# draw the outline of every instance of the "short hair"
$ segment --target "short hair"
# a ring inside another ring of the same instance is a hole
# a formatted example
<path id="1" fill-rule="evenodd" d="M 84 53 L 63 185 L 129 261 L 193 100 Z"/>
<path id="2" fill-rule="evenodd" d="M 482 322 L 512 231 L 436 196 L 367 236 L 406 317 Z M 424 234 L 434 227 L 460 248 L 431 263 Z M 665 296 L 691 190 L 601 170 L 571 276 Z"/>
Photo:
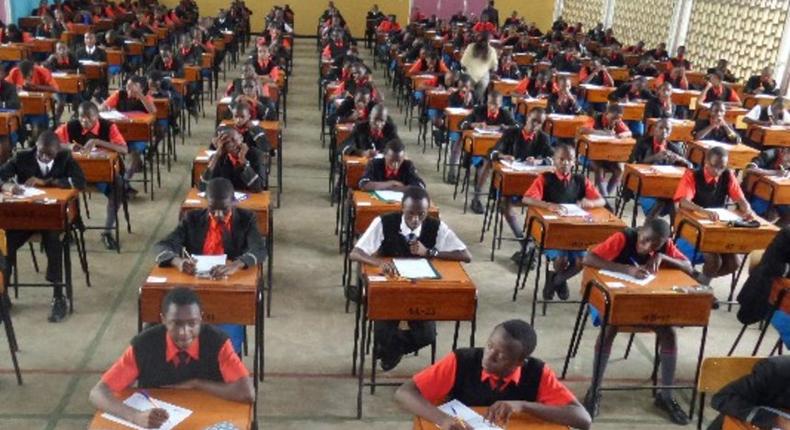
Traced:
<path id="1" fill-rule="evenodd" d="M 717 77 L 721 82 L 724 78 L 724 74 L 719 70 L 717 70 L 710 74 L 711 77 Z"/>
<path id="2" fill-rule="evenodd" d="M 97 115 L 99 114 L 98 107 L 91 101 L 84 101 L 79 104 L 78 108 L 85 113 L 88 113 L 92 115 Z"/>
<path id="3" fill-rule="evenodd" d="M 424 199 L 427 199 L 430 205 L 430 198 L 428 192 L 424 188 L 416 186 L 407 186 L 403 192 L 402 203 L 409 199 L 416 201 L 420 201 Z"/>
<path id="4" fill-rule="evenodd" d="M 662 239 L 667 239 L 670 235 L 671 231 L 669 223 L 662 219 L 658 218 L 654 218 L 644 223 L 644 227 L 649 229 L 659 237 Z"/>
<path id="5" fill-rule="evenodd" d="M 355 89 L 354 99 L 355 98 L 361 96 L 366 96 L 371 94 L 370 88 L 366 86 L 360 86 Z"/>
<path id="6" fill-rule="evenodd" d="M 385 151 L 391 151 L 395 153 L 400 153 L 405 150 L 405 146 L 403 142 L 402 142 L 400 138 L 395 137 L 387 142 L 385 145 Z"/>
<path id="7" fill-rule="evenodd" d="M 723 157 L 727 157 L 728 155 L 727 151 L 722 147 L 718 146 L 713 146 L 715 147 L 710 148 L 707 153 L 705 158 L 706 160 L 710 160 L 713 156 Z"/>
<path id="8" fill-rule="evenodd" d="M 537 344 L 537 336 L 532 326 L 524 320 L 518 319 L 511 319 L 496 325 L 495 330 L 501 328 L 507 335 L 511 339 L 521 344 L 522 354 L 525 357 L 530 356 L 535 349 Z"/>
<path id="9" fill-rule="evenodd" d="M 51 130 L 45 130 L 38 136 L 37 140 L 37 144 L 40 144 L 46 147 L 54 145 L 60 145 L 60 140 L 56 134 Z"/>
<path id="10" fill-rule="evenodd" d="M 129 77 L 129 80 L 139 85 L 144 93 L 147 91 L 147 81 L 145 77 L 138 75 L 133 75 Z"/>
<path id="11" fill-rule="evenodd" d="M 225 178 L 219 177 L 210 180 L 207 185 L 206 192 L 207 197 L 218 200 L 224 200 L 233 197 L 234 193 L 234 188 L 232 183 L 229 179 Z"/>
<path id="12" fill-rule="evenodd" d="M 185 306 L 196 304 L 200 308 L 202 308 L 202 304 L 200 299 L 193 289 L 186 287 L 179 287 L 171 290 L 165 295 L 161 305 L 161 314 L 166 314 L 170 307 L 170 305 Z"/>
<path id="13" fill-rule="evenodd" d="M 559 151 L 563 150 L 568 152 L 569 154 L 573 154 L 577 153 L 575 147 L 567 143 L 561 142 L 556 145 L 555 150 L 555 154 L 559 153 Z"/>
<path id="14" fill-rule="evenodd" d="M 624 111 L 623 107 L 619 104 L 615 103 L 610 103 L 607 107 L 606 112 L 607 114 L 622 115 L 623 115 Z"/>
<path id="15" fill-rule="evenodd" d="M 489 92 L 488 96 L 488 100 L 493 99 L 500 101 L 502 100 L 502 95 L 498 92 L 493 90 Z"/>

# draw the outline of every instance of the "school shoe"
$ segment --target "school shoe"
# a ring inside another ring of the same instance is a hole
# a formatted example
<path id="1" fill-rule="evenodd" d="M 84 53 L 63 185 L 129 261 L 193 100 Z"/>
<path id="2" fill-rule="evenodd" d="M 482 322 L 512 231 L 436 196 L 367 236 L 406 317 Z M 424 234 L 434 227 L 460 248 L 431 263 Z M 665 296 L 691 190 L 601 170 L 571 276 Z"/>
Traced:
<path id="1" fill-rule="evenodd" d="M 66 319 L 68 310 L 67 309 L 67 303 L 65 298 L 61 296 L 62 297 L 56 297 L 52 299 L 51 310 L 48 320 L 49 322 L 54 323 L 60 322 Z"/>
<path id="2" fill-rule="evenodd" d="M 599 413 L 599 407 L 601 398 L 601 394 L 594 395 L 592 391 L 588 390 L 584 396 L 583 405 L 593 420 Z"/>
<path id="3" fill-rule="evenodd" d="M 476 199 L 473 199 L 470 205 L 470 209 L 473 213 L 478 214 L 484 214 L 485 210 L 483 206 L 481 201 L 479 199 L 475 198 Z"/>
<path id="4" fill-rule="evenodd" d="M 101 239 L 104 245 L 107 250 L 117 250 L 118 248 L 118 244 L 111 233 L 106 232 L 101 234 Z"/>
<path id="5" fill-rule="evenodd" d="M 555 286 L 553 280 L 554 272 L 549 271 L 547 274 L 542 296 L 544 301 L 552 301 L 555 295 Z"/>
<path id="6" fill-rule="evenodd" d="M 654 402 L 655 406 L 669 414 L 669 417 L 672 422 L 679 425 L 685 425 L 689 424 L 689 418 L 681 407 L 673 397 L 669 396 L 657 395 Z"/>
<path id="7" fill-rule="evenodd" d="M 564 301 L 568 300 L 569 296 L 569 287 L 567 281 L 564 281 L 559 284 L 555 286 L 556 293 L 558 298 L 563 301 Z"/>
<path id="8" fill-rule="evenodd" d="M 382 371 L 389 371 L 395 368 L 400 362 L 404 354 L 398 353 L 393 353 L 382 356 L 380 362 Z"/>

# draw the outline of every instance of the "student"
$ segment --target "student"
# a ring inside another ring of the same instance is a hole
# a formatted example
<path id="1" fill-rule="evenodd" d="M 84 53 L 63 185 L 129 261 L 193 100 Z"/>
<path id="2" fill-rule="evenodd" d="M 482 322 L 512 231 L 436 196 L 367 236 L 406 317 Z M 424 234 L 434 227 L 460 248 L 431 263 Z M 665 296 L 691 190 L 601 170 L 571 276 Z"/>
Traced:
<path id="1" fill-rule="evenodd" d="M 267 189 L 267 174 L 266 167 L 263 161 L 266 157 L 261 154 L 256 148 L 252 148 L 243 142 L 241 134 L 235 128 L 222 126 L 218 131 L 218 136 L 213 143 L 216 151 L 209 160 L 207 167 L 200 179 L 199 189 L 204 192 L 209 182 L 215 178 L 225 178 L 231 181 L 234 189 L 254 193 L 258 193 Z"/>
<path id="2" fill-rule="evenodd" d="M 430 205 L 430 197 L 424 188 L 411 186 L 406 188 L 403 192 L 401 211 L 387 214 L 375 218 L 357 242 L 349 257 L 353 261 L 379 267 L 382 273 L 387 276 L 398 275 L 394 264 L 385 258 L 414 257 L 470 262 L 471 256 L 465 245 L 443 221 L 428 216 Z M 381 358 L 381 368 L 386 371 L 395 368 L 404 354 L 416 351 L 430 344 L 435 340 L 436 330 L 434 321 L 408 321 L 406 325 L 396 321 L 377 321 L 374 326 L 376 355 Z"/>
<path id="3" fill-rule="evenodd" d="M 504 429 L 513 414 L 526 413 L 544 421 L 580 429 L 588 429 L 591 424 L 591 418 L 569 389 L 558 380 L 553 370 L 541 360 L 532 356 L 537 343 L 537 335 L 529 324 L 521 320 L 509 320 L 497 325 L 493 330 L 484 348 L 460 348 L 450 353 L 436 363 L 414 375 L 411 379 L 399 387 L 395 394 L 395 399 L 401 407 L 410 413 L 427 419 L 443 430 L 471 430 L 470 425 L 441 411 L 437 406 L 446 400 L 455 399 L 470 407 L 488 407 L 485 417 L 488 421 L 499 425 Z"/>
<path id="4" fill-rule="evenodd" d="M 243 141 L 249 148 L 253 148 L 260 152 L 258 154 L 268 157 L 271 151 L 271 145 L 265 131 L 260 125 L 256 125 L 252 120 L 250 106 L 244 101 L 233 106 L 231 110 L 233 117 L 233 127 L 241 136 Z M 215 149 L 216 144 L 212 143 L 210 146 L 211 149 Z"/>
<path id="5" fill-rule="evenodd" d="M 358 87 L 353 97 L 348 97 L 344 98 L 340 105 L 333 113 L 329 115 L 327 121 L 331 128 L 336 124 L 340 123 L 355 122 L 363 122 L 367 120 L 375 104 L 371 97 L 370 90 L 366 87 Z"/>
<path id="6" fill-rule="evenodd" d="M 489 159 L 479 173 L 478 188 L 482 189 L 489 175 L 490 169 L 490 162 L 503 161 L 518 162 L 533 166 L 546 165 L 552 165 L 554 151 L 551 145 L 550 136 L 542 130 L 546 117 L 546 110 L 537 106 L 529 112 L 523 127 L 507 130 L 491 150 L 489 154 Z M 518 220 L 516 205 L 520 200 L 520 196 L 516 196 L 512 199 L 503 199 L 502 211 L 516 239 L 523 240 L 523 223 Z M 518 251 L 511 257 L 515 261 L 520 261 L 522 252 Z"/>
<path id="7" fill-rule="evenodd" d="M 75 56 L 70 51 L 65 42 L 56 42 L 55 51 L 43 64 L 51 73 L 77 73 L 80 66 Z M 66 104 L 70 104 L 72 111 L 76 111 L 80 101 L 80 93 L 72 94 L 57 92 L 56 97 L 55 124 L 59 123 Z"/>
<path id="8" fill-rule="evenodd" d="M 561 143 L 555 147 L 553 158 L 554 172 L 546 172 L 538 176 L 523 196 L 522 203 L 527 206 L 532 206 L 545 209 L 561 214 L 566 210 L 560 204 L 577 204 L 584 209 L 603 207 L 606 203 L 590 180 L 581 175 L 572 173 L 575 166 L 576 154 L 575 149 L 569 145 Z M 543 298 L 551 301 L 556 293 L 561 300 L 567 300 L 569 296 L 567 280 L 576 275 L 582 268 L 583 251 L 568 251 L 548 249 L 544 251 L 547 259 L 553 261 L 554 269 L 547 277 L 543 292 Z"/>
<path id="9" fill-rule="evenodd" d="M 785 107 L 785 98 L 780 96 L 774 99 L 770 105 L 763 107 L 758 103 L 749 111 L 743 119 L 744 123 L 751 125 L 753 124 L 766 126 L 781 125 L 790 125 L 790 112 Z"/>
<path id="10" fill-rule="evenodd" d="M 610 136 L 619 139 L 631 137 L 632 133 L 623 120 L 623 107 L 618 104 L 609 104 L 605 113 L 596 116 L 593 129 L 586 127 L 581 129 L 581 134 L 586 135 L 591 135 Z M 615 192 L 621 181 L 623 170 L 621 163 L 601 160 L 597 161 L 590 160 L 586 160 L 594 172 L 596 185 L 602 195 L 611 195 Z M 603 185 L 606 173 L 610 173 L 610 178 L 607 184 Z"/>
<path id="11" fill-rule="evenodd" d="M 396 126 L 388 114 L 387 108 L 382 104 L 377 104 L 371 111 L 368 121 L 357 123 L 348 138 L 343 144 L 343 153 L 351 155 L 364 156 L 370 158 L 383 151 L 386 143 L 394 138 L 398 137 Z"/>
<path id="12" fill-rule="evenodd" d="M 578 58 L 576 47 L 573 45 L 569 45 L 561 55 L 556 56 L 552 62 L 552 67 L 560 72 L 579 73 L 581 69 L 581 64 Z"/>
<path id="13" fill-rule="evenodd" d="M 707 151 L 703 167 L 693 170 L 687 170 L 680 182 L 673 199 L 679 209 L 689 209 L 703 214 L 713 221 L 718 221 L 718 213 L 709 209 L 725 207 L 728 197 L 736 203 L 741 217 L 747 220 L 752 220 L 756 216 L 744 195 L 733 172 L 727 168 L 728 154 L 722 147 L 713 147 Z M 736 254 L 725 254 L 703 253 L 703 283 L 708 284 L 712 279 L 732 273 L 737 269 L 740 263 L 740 257 Z M 688 257 L 693 251 L 689 243 L 684 240 L 680 240 L 679 245 Z M 694 258 L 693 263 L 699 262 Z"/>
<path id="14" fill-rule="evenodd" d="M 657 88 L 655 97 L 651 97 L 647 102 L 645 106 L 644 117 L 645 123 L 648 119 L 655 118 L 679 118 L 682 114 L 680 107 L 675 105 L 672 101 L 671 97 L 673 88 L 669 82 L 664 82 Z"/>
<path id="15" fill-rule="evenodd" d="M 6 70 L 4 66 L 0 65 L 0 110 L 20 110 L 21 104 L 17 92 L 17 87 L 13 84 L 5 80 L 5 74 Z M 23 141 L 25 137 L 23 129 L 9 134 L 6 139 L 0 141 L 0 165 L 4 163 L 10 158 L 13 149 L 17 141 Z"/>
<path id="16" fill-rule="evenodd" d="M 723 102 L 718 100 L 711 103 L 708 119 L 697 119 L 692 134 L 696 140 L 714 140 L 720 142 L 732 144 L 736 144 L 741 142 L 741 137 L 725 120 L 725 116 L 726 108 Z"/>
<path id="17" fill-rule="evenodd" d="M 658 69 L 649 54 L 644 54 L 640 57 L 640 61 L 631 69 L 631 75 L 634 76 L 639 75 L 649 77 L 656 77 L 660 74 Z"/>
<path id="18" fill-rule="evenodd" d="M 579 78 L 581 83 L 601 86 L 614 87 L 614 80 L 609 73 L 606 67 L 604 66 L 599 58 L 594 58 L 589 65 L 582 67 L 579 73 Z"/>
<path id="19" fill-rule="evenodd" d="M 249 106 L 251 119 L 259 121 L 273 121 L 277 120 L 277 112 L 274 103 L 260 92 L 260 84 L 254 79 L 244 79 L 241 83 L 242 92 L 234 97 L 231 106 L 231 111 L 236 104 L 245 103 Z"/>
<path id="20" fill-rule="evenodd" d="M 779 95 L 779 89 L 775 80 L 773 77 L 773 71 L 771 67 L 764 67 L 759 75 L 754 75 L 749 78 L 744 88 L 744 92 L 747 94 L 756 94 Z"/>
<path id="21" fill-rule="evenodd" d="M 580 114 L 582 110 L 578 102 L 576 96 L 572 93 L 571 80 L 566 76 L 562 76 L 558 78 L 558 90 L 550 95 L 547 102 L 547 112 L 551 114 L 552 113 L 570 115 L 576 115 Z"/>
<path id="22" fill-rule="evenodd" d="M 207 209 L 193 210 L 185 214 L 176 228 L 165 238 L 156 244 L 157 254 L 155 260 L 160 267 L 174 267 L 187 275 L 196 275 L 196 262 L 191 255 L 228 255 L 226 264 L 213 266 L 207 275 L 214 279 L 230 276 L 242 269 L 256 269 L 266 258 L 266 245 L 258 229 L 255 213 L 247 210 L 234 207 L 234 189 L 232 183 L 227 178 L 216 178 L 209 181 L 206 188 Z M 222 329 L 232 337 L 235 351 L 240 352 L 244 336 L 243 327 L 234 325 L 221 325 Z"/>
<path id="23" fill-rule="evenodd" d="M 669 59 L 669 61 L 667 65 L 667 69 L 672 69 L 676 67 L 682 67 L 687 70 L 691 70 L 691 64 L 686 58 L 686 47 L 682 45 L 677 48 L 677 53 L 675 57 Z"/>
<path id="24" fill-rule="evenodd" d="M 790 148 L 786 147 L 777 147 L 773 148 L 766 148 L 746 166 L 744 177 L 748 177 L 749 175 L 786 177 L 790 176 Z M 754 212 L 767 219 L 776 220 L 777 224 L 781 226 L 790 224 L 790 205 L 780 205 L 774 206 L 768 201 L 751 194 L 751 190 L 746 190 L 750 204 Z"/>
<path id="25" fill-rule="evenodd" d="M 28 91 L 58 93 L 59 89 L 50 72 L 45 67 L 36 65 L 31 60 L 23 60 L 16 66 L 11 69 L 5 79 L 8 82 L 15 85 L 18 91 Z M 24 115 L 24 122 L 33 128 L 33 139 L 35 139 L 40 130 L 46 129 L 49 125 L 50 117 L 46 114 Z"/>
<path id="26" fill-rule="evenodd" d="M 728 384 L 712 397 L 711 406 L 721 413 L 709 426 L 707 430 L 721 430 L 725 416 L 730 416 L 747 423 L 755 428 L 764 429 L 785 429 L 790 428 L 790 421 L 786 418 L 762 408 L 772 408 L 787 411 L 790 407 L 790 356 L 775 356 L 762 359 L 753 368 L 751 373 Z"/>
<path id="27" fill-rule="evenodd" d="M 716 67 L 711 68 L 707 69 L 707 74 L 711 75 L 713 74 L 717 74 L 721 76 L 721 80 L 728 82 L 736 82 L 737 78 L 734 74 L 728 67 L 729 63 L 726 59 L 719 59 L 717 63 Z"/>
<path id="28" fill-rule="evenodd" d="M 405 146 L 399 138 L 395 138 L 386 143 L 383 157 L 375 157 L 369 160 L 364 173 L 359 182 L 359 188 L 365 191 L 384 190 L 403 191 L 407 188 L 413 186 L 425 188 L 425 184 L 418 174 L 417 170 L 412 161 L 406 158 Z"/>
<path id="29" fill-rule="evenodd" d="M 526 77 L 520 81 L 514 92 L 515 93 L 526 95 L 533 98 L 547 98 L 559 88 L 557 86 L 553 81 L 550 69 L 537 73 L 530 77 Z"/>
<path id="30" fill-rule="evenodd" d="M 0 167 L 0 182 L 2 191 L 14 195 L 22 194 L 24 190 L 19 184 L 30 187 L 48 187 L 83 190 L 85 186 L 85 177 L 80 167 L 68 151 L 61 150 L 59 139 L 53 132 L 46 130 L 38 136 L 35 148 L 19 151 L 8 161 Z M 38 232 L 32 231 L 6 230 L 6 238 L 9 267 L 15 267 L 17 250 L 28 241 L 33 234 L 39 233 L 48 260 L 46 280 L 58 286 L 53 285 L 53 296 L 50 314 L 48 318 L 49 322 L 60 322 L 67 317 L 68 304 L 63 294 L 62 279 L 62 262 L 63 248 L 60 236 L 63 232 L 48 230 Z M 5 286 L 10 284 L 10 269 L 5 274 Z"/>
<path id="31" fill-rule="evenodd" d="M 740 105 L 741 101 L 737 93 L 730 87 L 723 84 L 723 74 L 719 71 L 718 71 L 709 75 L 709 79 L 699 98 L 702 103 L 710 103 L 714 101 L 721 101 L 727 103 L 736 104 Z"/>
<path id="32" fill-rule="evenodd" d="M 102 376 L 100 380 L 90 391 L 89 399 L 93 407 L 145 428 L 158 428 L 170 418 L 164 409 L 157 407 L 142 411 L 125 405 L 116 394 L 136 383 L 140 389 L 167 387 L 203 391 L 226 400 L 252 404 L 255 400 L 255 388 L 248 371 L 232 347 L 230 341 L 225 334 L 202 321 L 202 304 L 196 293 L 189 288 L 179 287 L 169 291 L 163 300 L 160 316 L 162 323 L 145 330 L 133 338 L 121 357 Z"/>
<path id="33" fill-rule="evenodd" d="M 275 60 L 271 58 L 270 52 L 268 46 L 264 45 L 261 45 L 257 47 L 256 55 L 252 57 L 252 62 L 257 76 L 264 86 L 264 96 L 271 98 L 273 90 L 270 88 L 270 84 L 276 86 L 278 81 L 282 78 L 283 72 L 277 64 Z"/>
<path id="34" fill-rule="evenodd" d="M 597 269 L 623 273 L 641 279 L 659 271 L 661 267 L 669 267 L 678 269 L 693 277 L 697 274 L 688 260 L 675 246 L 670 237 L 670 226 L 666 221 L 659 219 L 651 219 L 638 229 L 627 228 L 622 232 L 615 233 L 603 242 L 595 246 L 584 258 L 584 265 Z M 660 385 L 673 386 L 675 381 L 675 371 L 677 360 L 677 337 L 673 327 L 650 327 L 656 334 L 659 347 L 659 360 L 661 364 Z M 613 342 L 619 330 L 617 326 L 607 326 L 605 331 L 600 334 L 596 343 L 596 358 L 599 350 L 601 361 L 593 365 L 594 372 L 593 379 L 601 385 Z M 687 425 L 690 419 L 673 397 L 671 389 L 658 389 L 654 404 L 660 409 L 666 412 L 673 423 L 680 425 Z M 592 386 L 585 396 L 584 405 L 593 418 L 598 415 L 598 406 L 602 395 L 591 391 Z M 596 325 L 600 322 L 600 309 L 590 307 L 591 314 Z"/>
<path id="35" fill-rule="evenodd" d="M 661 42 L 653 49 L 647 51 L 647 54 L 651 56 L 654 60 L 659 61 L 666 61 L 669 56 L 668 52 L 666 49 L 666 43 Z"/>
<path id="36" fill-rule="evenodd" d="M 665 82 L 667 82 L 671 84 L 673 88 L 677 88 L 681 90 L 689 90 L 689 85 L 686 73 L 686 69 L 683 67 L 675 67 L 673 69 L 660 73 L 653 84 L 658 87 Z"/>
<path id="37" fill-rule="evenodd" d="M 70 146 L 72 151 L 77 151 L 89 154 L 95 150 L 106 150 L 124 155 L 128 153 L 126 142 L 116 125 L 100 117 L 97 106 L 89 101 L 80 103 L 77 114 L 77 119 L 73 119 L 59 127 L 55 132 L 61 144 Z M 97 183 L 96 186 L 107 198 L 105 229 L 101 234 L 102 242 L 108 250 L 115 250 L 119 248 L 112 232 L 115 225 L 118 208 L 115 203 L 122 196 L 123 188 L 123 180 L 120 174 L 116 174 L 114 190 L 111 183 Z"/>
<path id="38" fill-rule="evenodd" d="M 76 59 L 80 62 L 86 61 L 99 62 L 107 62 L 107 55 L 105 50 L 96 45 L 96 34 L 92 32 L 87 32 L 84 36 L 84 46 L 76 50 Z M 109 83 L 106 76 L 96 79 L 87 79 L 86 86 L 83 96 L 85 100 L 91 100 L 94 96 L 98 100 L 102 100 L 108 96 L 108 87 Z"/>

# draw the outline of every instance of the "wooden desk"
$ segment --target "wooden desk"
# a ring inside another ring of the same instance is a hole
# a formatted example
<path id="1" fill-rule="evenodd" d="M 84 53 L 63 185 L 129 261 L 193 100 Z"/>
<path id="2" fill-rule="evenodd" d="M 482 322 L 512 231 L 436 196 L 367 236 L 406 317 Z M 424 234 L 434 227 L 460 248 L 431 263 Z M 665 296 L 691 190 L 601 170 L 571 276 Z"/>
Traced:
<path id="1" fill-rule="evenodd" d="M 573 115 L 549 114 L 545 123 L 544 124 L 544 131 L 555 137 L 568 139 L 576 137 L 578 130 L 584 127 L 592 127 L 594 123 L 593 118 L 586 115 Z"/>
<path id="2" fill-rule="evenodd" d="M 193 411 L 191 415 L 179 425 L 176 429 L 205 429 L 219 422 L 228 421 L 232 423 L 241 430 L 248 430 L 252 428 L 253 414 L 253 405 L 225 400 L 202 391 L 195 390 L 163 389 L 147 389 L 152 397 Z M 103 411 L 96 411 L 88 430 L 127 430 L 130 428 L 101 417 Z M 134 394 L 135 390 L 127 389 L 118 394 L 120 399 L 125 399 Z"/>
<path id="3" fill-rule="evenodd" d="M 448 107 L 449 103 L 449 99 L 450 93 L 445 90 L 430 89 L 425 91 L 426 99 L 426 107 L 429 109 L 435 109 L 441 111 Z"/>
<path id="4" fill-rule="evenodd" d="M 357 190 L 359 189 L 359 183 L 365 171 L 369 158 L 360 156 L 343 155 L 343 166 L 342 175 L 344 184 L 348 189 Z"/>
<path id="5" fill-rule="evenodd" d="M 611 87 L 588 84 L 582 84 L 578 87 L 580 87 L 582 92 L 581 97 L 589 103 L 608 103 L 608 95 L 616 90 L 616 87 Z"/>
<path id="6" fill-rule="evenodd" d="M 348 138 L 351 134 L 354 128 L 355 123 L 351 122 L 345 123 L 339 123 L 335 125 L 335 136 L 336 146 L 339 148 Z"/>
<path id="7" fill-rule="evenodd" d="M 646 103 L 642 101 L 634 101 L 630 102 L 622 102 L 617 104 L 623 107 L 623 120 L 628 121 L 643 121 L 645 108 Z"/>
<path id="8" fill-rule="evenodd" d="M 272 230 L 272 213 L 270 192 L 264 191 L 259 193 L 245 193 L 247 198 L 238 202 L 234 202 L 234 206 L 238 208 L 248 210 L 256 214 L 258 230 L 264 236 L 268 237 Z M 199 191 L 195 188 L 191 188 L 188 192 L 181 206 L 181 210 L 179 216 L 181 219 L 188 211 L 195 210 L 204 209 L 208 207 L 207 199 L 198 195 Z"/>
<path id="9" fill-rule="evenodd" d="M 558 81 L 561 77 L 567 77 L 570 81 L 573 87 L 574 87 L 578 86 L 580 81 L 578 73 L 566 72 L 557 72 L 555 73 L 555 77 Z M 542 64 L 542 62 L 538 65 Z"/>
<path id="10" fill-rule="evenodd" d="M 54 53 L 55 49 L 56 39 L 48 38 L 34 38 L 25 44 L 29 47 L 30 52 L 35 53 L 49 54 Z"/>
<path id="11" fill-rule="evenodd" d="M 525 116 L 533 109 L 537 107 L 546 108 L 548 102 L 547 98 L 534 98 L 527 96 L 517 96 L 513 102 L 516 107 L 516 114 L 520 114 Z"/>
<path id="12" fill-rule="evenodd" d="M 687 70 L 685 73 L 689 86 L 700 87 L 704 87 L 707 82 L 707 73 L 702 71 Z"/>
<path id="13" fill-rule="evenodd" d="M 116 175 L 121 171 L 121 158 L 117 152 L 99 150 L 86 154 L 79 152 L 72 152 L 72 157 L 80 166 L 85 176 L 86 182 L 90 184 L 100 183 L 104 182 L 109 183 L 113 183 Z"/>
<path id="14" fill-rule="evenodd" d="M 702 92 L 695 90 L 685 90 L 676 88 L 672 90 L 671 99 L 673 104 L 686 107 L 692 109 L 696 108 L 697 102 Z"/>
<path id="15" fill-rule="evenodd" d="M 107 61 L 108 65 L 117 66 L 122 66 L 125 62 L 125 54 L 124 50 L 120 49 L 116 49 L 108 48 L 106 51 L 107 57 Z"/>
<path id="16" fill-rule="evenodd" d="M 472 110 L 463 108 L 452 108 L 448 107 L 444 109 L 445 119 L 448 131 L 453 132 L 460 131 L 459 125 L 467 116 L 471 114 Z"/>
<path id="17" fill-rule="evenodd" d="M 18 20 L 19 28 L 25 31 L 29 32 L 34 33 L 35 31 L 42 22 L 42 18 L 39 16 L 25 16 L 23 17 L 19 17 Z"/>
<path id="18" fill-rule="evenodd" d="M 746 95 L 743 99 L 743 108 L 750 109 L 759 104 L 763 107 L 766 107 L 772 104 L 776 97 L 776 96 L 765 94 L 752 94 Z"/>
<path id="19" fill-rule="evenodd" d="M 634 138 L 629 137 L 625 138 L 618 138 L 614 136 L 607 136 L 586 134 L 580 137 L 576 144 L 576 151 L 577 157 L 585 156 L 588 160 L 595 161 L 625 162 L 629 160 L 636 142 Z"/>
<path id="20" fill-rule="evenodd" d="M 695 125 L 695 121 L 689 120 L 669 119 L 672 127 L 668 140 L 673 141 L 678 141 L 689 142 L 695 139 L 692 134 Z M 652 131 L 658 120 L 657 118 L 649 118 L 647 121 L 647 129 L 644 135 L 652 135 Z"/>
<path id="21" fill-rule="evenodd" d="M 724 118 L 725 122 L 740 129 L 739 123 L 742 122 L 743 117 L 750 111 L 740 106 L 735 106 L 727 105 L 725 111 Z M 699 103 L 696 113 L 695 119 L 707 119 L 710 114 L 710 108 Z"/>
<path id="22" fill-rule="evenodd" d="M 682 167 L 674 167 L 675 171 L 670 173 L 660 172 L 654 169 L 652 165 L 642 164 L 625 164 L 623 183 L 625 188 L 634 194 L 634 203 L 633 207 L 631 227 L 636 227 L 638 208 L 638 201 L 641 197 L 645 197 L 670 200 L 673 198 L 681 179 L 685 172 L 686 168 Z M 626 204 L 623 200 L 622 205 Z"/>
<path id="23" fill-rule="evenodd" d="M 739 419 L 728 416 L 725 416 L 722 425 L 722 430 L 758 430 L 758 427 L 752 425 L 739 420 Z"/>
<path id="24" fill-rule="evenodd" d="M 20 128 L 22 124 L 22 116 L 20 110 L 9 110 L 5 111 L 0 111 L 0 136 L 9 136 Z"/>
<path id="25" fill-rule="evenodd" d="M 26 44 L 10 44 L 0 45 L 0 61 L 13 62 L 19 62 L 28 58 L 29 57 L 30 49 Z"/>
<path id="26" fill-rule="evenodd" d="M 503 96 L 511 96 L 514 92 L 520 81 L 513 79 L 502 79 L 498 80 L 493 80 L 491 83 L 491 87 L 497 92 Z"/>
<path id="27" fill-rule="evenodd" d="M 193 162 L 192 167 L 192 187 L 198 187 L 200 183 L 203 174 L 207 168 L 208 162 L 210 158 L 216 151 L 205 149 L 198 152 Z"/>
<path id="28" fill-rule="evenodd" d="M 413 91 L 422 91 L 427 89 L 436 87 L 436 82 L 438 82 L 438 76 L 433 74 L 428 73 L 424 73 L 418 72 L 417 74 L 409 76 L 411 83 L 411 87 Z"/>
<path id="29" fill-rule="evenodd" d="M 125 119 L 120 119 L 110 118 L 109 121 L 116 125 L 120 132 L 127 141 L 140 141 L 151 142 L 153 135 L 152 129 L 156 119 L 155 115 L 144 112 L 123 112 Z"/>
<path id="30" fill-rule="evenodd" d="M 626 67 L 606 67 L 613 80 L 617 82 L 624 82 L 630 80 L 630 70 Z"/>
<path id="31" fill-rule="evenodd" d="M 96 80 L 101 79 L 107 76 L 108 64 L 107 62 L 95 62 L 91 61 L 81 60 L 80 63 L 80 68 L 84 74 L 85 78 L 88 80 Z"/>
<path id="32" fill-rule="evenodd" d="M 744 181 L 745 183 L 744 189 L 753 195 L 769 202 L 773 206 L 790 204 L 790 178 L 768 175 L 758 175 L 753 173 L 747 175 Z"/>
<path id="33" fill-rule="evenodd" d="M 527 66 L 533 64 L 535 61 L 535 54 L 527 52 L 522 53 L 514 53 L 513 58 L 514 62 L 520 66 Z"/>
<path id="34" fill-rule="evenodd" d="M 510 419 L 504 430 L 568 430 L 569 427 L 557 424 L 549 423 L 527 414 L 515 414 Z M 413 424 L 413 430 L 436 430 L 437 426 L 433 423 L 421 417 L 414 417 Z M 474 407 L 473 409 L 482 415 L 486 412 L 487 408 Z"/>
<path id="35" fill-rule="evenodd" d="M 54 110 L 52 97 L 51 93 L 43 92 L 37 92 L 19 91 L 18 94 L 20 101 L 23 115 L 47 115 Z"/>
<path id="36" fill-rule="evenodd" d="M 708 221 L 704 215 L 685 209 L 680 209 L 675 218 L 675 235 L 682 238 L 695 245 L 695 251 L 728 254 L 746 254 L 752 251 L 765 249 L 779 230 L 777 227 L 758 217 L 762 225 L 758 228 L 738 228 L 730 227 L 725 223 Z"/>
<path id="37" fill-rule="evenodd" d="M 744 144 L 735 144 L 717 143 L 706 140 L 695 140 L 690 142 L 687 149 L 687 153 L 688 160 L 697 165 L 703 165 L 706 152 L 714 146 L 721 146 L 728 152 L 728 163 L 727 167 L 737 170 L 744 169 L 753 159 L 759 155 L 759 151 Z"/>
<path id="38" fill-rule="evenodd" d="M 498 131 L 486 132 L 479 132 L 476 130 L 465 130 L 462 137 L 463 141 L 463 151 L 470 156 L 480 156 L 487 157 L 488 153 L 496 144 L 502 136 L 502 133 Z"/>
<path id="39" fill-rule="evenodd" d="M 80 74 L 68 73 L 60 73 L 54 72 L 52 76 L 57 85 L 59 90 L 58 92 L 62 94 L 79 94 L 85 89 L 85 76 Z"/>
<path id="40" fill-rule="evenodd" d="M 746 133 L 748 139 L 765 147 L 790 147 L 790 126 L 775 126 L 749 125 Z"/>

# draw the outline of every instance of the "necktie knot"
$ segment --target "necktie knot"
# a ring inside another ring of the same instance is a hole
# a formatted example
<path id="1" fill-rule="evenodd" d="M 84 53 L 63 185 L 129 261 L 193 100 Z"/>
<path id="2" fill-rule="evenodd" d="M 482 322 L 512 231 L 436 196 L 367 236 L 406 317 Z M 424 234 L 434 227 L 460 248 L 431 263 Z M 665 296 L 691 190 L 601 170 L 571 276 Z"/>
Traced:
<path id="1" fill-rule="evenodd" d="M 187 352 L 182 350 L 177 353 L 177 356 L 178 360 L 177 365 L 186 365 L 190 361 L 190 357 L 188 353 Z"/>

